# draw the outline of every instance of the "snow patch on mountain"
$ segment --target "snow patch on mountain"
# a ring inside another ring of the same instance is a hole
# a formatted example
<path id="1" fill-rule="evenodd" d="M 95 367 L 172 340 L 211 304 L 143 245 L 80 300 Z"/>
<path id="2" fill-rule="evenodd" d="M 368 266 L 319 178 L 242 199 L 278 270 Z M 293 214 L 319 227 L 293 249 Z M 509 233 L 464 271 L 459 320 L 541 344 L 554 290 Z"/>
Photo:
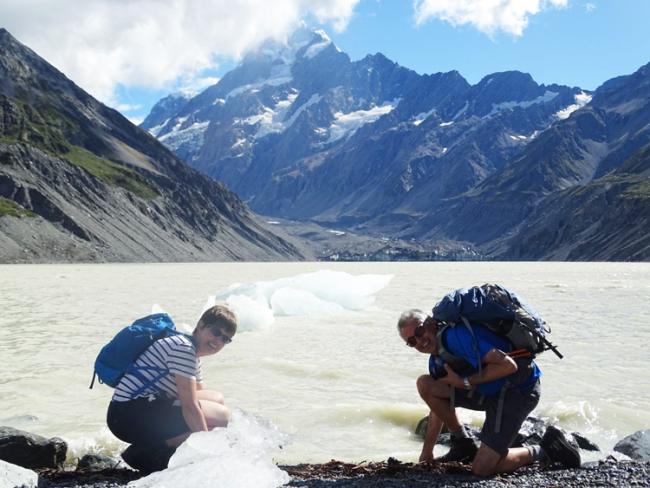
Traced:
<path id="1" fill-rule="evenodd" d="M 523 142 L 527 143 L 531 141 L 537 137 L 540 131 L 536 130 L 535 131 L 530 134 L 531 135 L 513 134 L 509 134 L 509 138 L 514 141 L 519 142 Z"/>
<path id="2" fill-rule="evenodd" d="M 258 139 L 272 133 L 280 133 L 291 127 L 300 114 L 310 106 L 319 102 L 323 96 L 316 94 L 311 96 L 309 100 L 303 104 L 287 119 L 286 117 L 291 107 L 298 96 L 298 92 L 292 92 L 286 99 L 278 101 L 274 107 L 265 107 L 262 113 L 248 117 L 238 121 L 245 125 L 258 125 L 257 130 L 253 138 Z"/>
<path id="3" fill-rule="evenodd" d="M 461 117 L 467 110 L 469 106 L 469 102 L 467 100 L 461 108 L 457 113 L 456 113 L 452 119 L 454 121 Z"/>
<path id="4" fill-rule="evenodd" d="M 412 121 L 413 125 L 418 126 L 423 122 L 429 117 L 435 113 L 436 113 L 436 109 L 434 108 L 427 112 L 423 112 L 418 114 L 413 117 Z"/>
<path id="5" fill-rule="evenodd" d="M 563 109 L 555 113 L 555 117 L 560 120 L 567 119 L 572 113 L 588 104 L 592 100 L 592 96 L 584 91 L 574 96 L 575 103 L 570 105 Z"/>
<path id="6" fill-rule="evenodd" d="M 149 129 L 147 131 L 155 137 L 157 137 L 161 130 L 166 126 L 170 119 L 168 117 L 164 122 L 156 126 Z"/>
<path id="7" fill-rule="evenodd" d="M 232 89 L 226 96 L 226 100 L 247 92 L 253 92 L 260 89 L 264 86 L 278 86 L 291 83 L 293 79 L 291 72 L 292 67 L 300 50 L 307 47 L 302 57 L 311 58 L 316 56 L 323 50 L 333 43 L 326 33 L 322 30 L 310 31 L 306 29 L 300 29 L 285 43 L 274 41 L 268 42 L 259 50 L 259 54 L 276 63 L 271 69 L 270 77 L 248 84 Z"/>
<path id="8" fill-rule="evenodd" d="M 316 30 L 314 33 L 322 39 L 318 42 L 313 43 L 308 47 L 303 56 L 304 57 L 310 59 L 314 58 L 317 55 L 323 50 L 327 48 L 332 42 L 328 35 L 322 30 Z"/>
<path id="9" fill-rule="evenodd" d="M 240 86 L 230 91 L 225 97 L 226 101 L 230 98 L 240 95 L 247 92 L 256 92 L 266 85 L 271 86 L 279 86 L 290 83 L 293 79 L 291 72 L 291 64 L 279 64 L 271 68 L 271 72 L 269 77 L 264 79 L 259 80 L 253 83 Z"/>
<path id="10" fill-rule="evenodd" d="M 492 109 L 490 113 L 488 113 L 486 117 L 492 116 L 500 112 L 505 110 L 509 110 L 518 107 L 523 108 L 527 108 L 533 105 L 542 103 L 546 103 L 552 100 L 557 97 L 560 93 L 546 90 L 544 94 L 536 98 L 531 100 L 521 101 L 510 101 L 504 102 L 497 104 L 492 104 Z"/>
<path id="11" fill-rule="evenodd" d="M 335 119 L 329 128 L 329 132 L 330 136 L 327 143 L 334 142 L 344 137 L 349 137 L 355 133 L 360 127 L 366 124 L 374 122 L 384 115 L 388 114 L 396 108 L 401 99 L 399 98 L 383 104 L 379 106 L 375 106 L 367 110 L 359 110 L 345 114 L 337 111 L 334 115 Z"/>
<path id="12" fill-rule="evenodd" d="M 200 122 L 196 122 L 185 128 L 180 128 L 187 117 L 181 117 L 179 121 L 172 130 L 159 138 L 159 140 L 172 150 L 176 150 L 183 145 L 189 145 L 194 149 L 198 150 L 203 144 L 204 138 L 204 134 L 209 125 L 209 121 Z"/>

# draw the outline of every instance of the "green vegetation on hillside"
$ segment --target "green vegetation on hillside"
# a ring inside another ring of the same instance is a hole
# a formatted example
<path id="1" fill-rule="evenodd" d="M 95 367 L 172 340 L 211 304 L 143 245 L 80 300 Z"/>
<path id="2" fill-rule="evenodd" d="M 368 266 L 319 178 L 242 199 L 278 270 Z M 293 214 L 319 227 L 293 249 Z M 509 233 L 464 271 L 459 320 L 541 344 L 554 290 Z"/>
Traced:
<path id="1" fill-rule="evenodd" d="M 9 103 L 0 104 L 0 117 L 4 116 L 5 120 L 9 122 L 4 125 L 4 133 L 0 135 L 0 142 L 9 143 L 25 143 L 38 148 L 54 157 L 65 160 L 83 169 L 98 179 L 109 185 L 123 188 L 144 199 L 153 199 L 159 195 L 158 191 L 146 181 L 144 177 L 128 167 L 99 156 L 80 146 L 70 142 L 68 134 L 82 134 L 78 124 L 63 116 L 51 105 L 43 104 L 37 109 L 30 105 L 16 100 L 4 99 Z"/>
<path id="2" fill-rule="evenodd" d="M 99 157 L 87 150 L 78 146 L 69 146 L 68 152 L 59 156 L 65 158 L 73 164 L 82 168 L 97 178 L 106 183 L 113 186 L 118 186 L 127 190 L 145 199 L 152 199 L 160 195 L 155 189 L 147 184 L 143 177 L 133 170 L 124 167 L 104 158 Z"/>
<path id="3" fill-rule="evenodd" d="M 645 179 L 640 181 L 629 186 L 626 191 L 621 196 L 625 198 L 636 199 L 641 199 L 646 200 L 650 199 L 650 179 Z"/>
<path id="4" fill-rule="evenodd" d="M 29 210 L 28 210 L 21 206 L 17 203 L 12 200 L 7 199 L 3 197 L 0 197 L 0 216 L 8 215 L 14 217 L 34 217 L 37 215 Z"/>

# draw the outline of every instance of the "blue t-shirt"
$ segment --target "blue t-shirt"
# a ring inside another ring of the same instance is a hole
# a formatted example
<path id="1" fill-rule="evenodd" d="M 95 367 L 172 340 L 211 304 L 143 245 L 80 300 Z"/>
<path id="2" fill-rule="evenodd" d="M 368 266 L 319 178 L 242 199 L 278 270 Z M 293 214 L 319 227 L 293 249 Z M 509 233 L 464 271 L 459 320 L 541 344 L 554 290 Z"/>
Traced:
<path id="1" fill-rule="evenodd" d="M 460 325 L 447 328 L 442 337 L 446 349 L 455 356 L 461 357 L 467 361 L 478 371 L 479 362 L 491 349 L 496 348 L 504 352 L 508 352 L 512 349 L 510 343 L 505 339 L 492 332 L 482 325 L 471 324 L 476 340 L 466 326 Z M 506 377 L 476 386 L 476 391 L 484 395 L 494 395 L 499 393 L 504 384 L 508 380 L 514 381 L 517 373 Z M 536 363 L 532 360 L 530 376 L 521 383 L 519 388 L 523 390 L 529 389 L 541 375 L 541 371 Z M 430 364 L 440 359 L 432 355 Z"/>

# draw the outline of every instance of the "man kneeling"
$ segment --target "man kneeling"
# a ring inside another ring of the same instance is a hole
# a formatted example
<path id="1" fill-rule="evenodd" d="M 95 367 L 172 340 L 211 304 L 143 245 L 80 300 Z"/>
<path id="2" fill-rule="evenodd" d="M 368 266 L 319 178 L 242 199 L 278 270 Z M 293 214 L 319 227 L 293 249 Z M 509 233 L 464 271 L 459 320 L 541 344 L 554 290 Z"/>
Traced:
<path id="1" fill-rule="evenodd" d="M 472 473 L 481 476 L 487 476 L 500 472 L 508 472 L 537 461 L 558 462 L 569 468 L 580 467 L 580 452 L 569 444 L 560 430 L 549 425 L 540 445 L 517 448 L 510 448 L 523 422 L 538 403 L 540 396 L 540 371 L 533 359 L 514 359 L 507 354 L 511 349 L 508 341 L 480 325 L 446 327 L 420 310 L 414 309 L 402 314 L 397 325 L 401 339 L 421 353 L 430 354 L 429 374 L 417 378 L 417 390 L 430 409 L 428 426 L 420 458 L 421 462 L 433 461 L 433 451 L 443 424 L 447 426 L 452 438 L 451 450 L 438 461 L 472 462 Z M 480 434 L 481 445 L 478 449 L 459 421 L 455 410 L 456 406 L 486 412 L 485 421 Z"/>

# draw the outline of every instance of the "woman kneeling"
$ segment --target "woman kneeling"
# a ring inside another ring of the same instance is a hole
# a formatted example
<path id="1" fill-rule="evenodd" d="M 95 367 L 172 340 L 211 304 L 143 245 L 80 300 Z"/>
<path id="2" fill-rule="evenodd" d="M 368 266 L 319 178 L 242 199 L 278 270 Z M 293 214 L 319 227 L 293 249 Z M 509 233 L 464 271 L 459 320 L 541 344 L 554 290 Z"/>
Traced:
<path id="1" fill-rule="evenodd" d="M 157 340 L 142 353 L 135 362 L 133 370 L 123 376 L 116 388 L 108 409 L 107 418 L 108 427 L 117 438 L 132 445 L 122 453 L 123 459 L 133 468 L 150 472 L 166 468 L 169 458 L 176 448 L 193 432 L 205 431 L 215 427 L 225 427 L 231 417 L 221 393 L 204 389 L 201 370 L 201 357 L 215 354 L 231 341 L 237 329 L 236 316 L 226 307 L 218 305 L 206 310 L 199 320 L 191 336 L 180 334 Z"/>

